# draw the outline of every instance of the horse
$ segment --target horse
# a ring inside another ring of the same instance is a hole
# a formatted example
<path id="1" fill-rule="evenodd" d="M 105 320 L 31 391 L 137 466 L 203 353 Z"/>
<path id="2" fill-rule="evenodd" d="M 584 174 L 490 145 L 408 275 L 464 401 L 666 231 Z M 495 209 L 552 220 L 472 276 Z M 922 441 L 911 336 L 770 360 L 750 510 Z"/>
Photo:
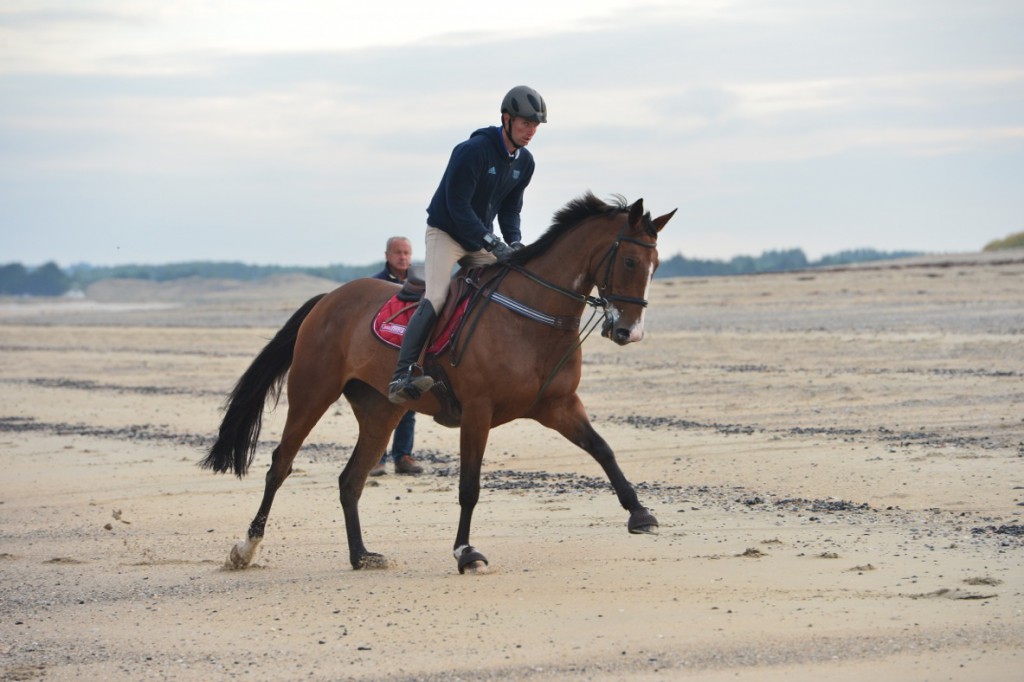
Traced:
<path id="1" fill-rule="evenodd" d="M 351 568 L 387 568 L 387 558 L 364 547 L 358 504 L 367 478 L 403 414 L 410 408 L 460 430 L 458 502 L 461 510 L 453 550 L 459 572 L 484 572 L 490 562 L 470 541 L 471 520 L 479 498 L 482 461 L 491 428 L 525 417 L 554 430 L 592 456 L 603 469 L 624 509 L 629 512 L 627 528 L 630 533 L 656 533 L 659 524 L 622 472 L 609 445 L 594 429 L 577 391 L 581 376 L 583 339 L 601 323 L 601 335 L 621 346 L 642 340 L 649 287 L 658 264 L 657 236 L 676 210 L 653 220 L 640 199 L 629 205 L 617 194 L 607 203 L 588 191 L 555 212 L 552 224 L 538 240 L 516 251 L 508 260 L 484 267 L 478 299 L 469 313 L 457 343 L 423 362 L 437 372 L 438 384 L 417 399 L 397 406 L 387 399 L 387 388 L 398 352 L 372 335 L 373 316 L 399 289 L 396 284 L 370 278 L 348 281 L 329 293 L 317 295 L 298 308 L 244 371 L 226 400 L 218 437 L 199 466 L 244 477 L 254 458 L 266 402 L 278 400 L 287 375 L 287 415 L 281 439 L 273 451 L 262 500 L 243 541 L 234 545 L 228 557 L 231 568 L 248 568 L 262 539 L 275 494 L 292 471 L 292 464 L 304 440 L 333 403 L 345 396 L 359 425 L 356 444 L 338 479 Z M 591 322 L 579 324 L 587 307 L 592 307 Z"/>

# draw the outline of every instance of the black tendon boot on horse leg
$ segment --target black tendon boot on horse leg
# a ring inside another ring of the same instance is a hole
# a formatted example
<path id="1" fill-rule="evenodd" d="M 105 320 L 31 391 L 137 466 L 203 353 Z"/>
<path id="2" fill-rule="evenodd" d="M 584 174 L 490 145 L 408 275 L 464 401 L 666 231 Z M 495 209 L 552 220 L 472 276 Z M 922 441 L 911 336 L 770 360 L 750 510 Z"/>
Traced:
<path id="1" fill-rule="evenodd" d="M 414 368 L 433 328 L 437 315 L 430 300 L 423 299 L 409 322 L 404 335 L 395 372 L 388 387 L 388 397 L 391 403 L 398 404 L 417 399 L 425 392 L 430 390 L 435 382 L 427 375 L 413 376 Z"/>

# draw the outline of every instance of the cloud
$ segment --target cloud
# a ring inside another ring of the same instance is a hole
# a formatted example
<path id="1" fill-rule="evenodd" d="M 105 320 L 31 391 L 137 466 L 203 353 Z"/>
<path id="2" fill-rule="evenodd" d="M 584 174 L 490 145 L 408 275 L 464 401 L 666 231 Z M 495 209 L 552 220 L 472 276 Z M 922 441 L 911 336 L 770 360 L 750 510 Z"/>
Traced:
<path id="1" fill-rule="evenodd" d="M 9 47 L 0 63 L 0 200 L 6 251 L 26 261 L 199 258 L 302 263 L 369 262 L 380 258 L 374 234 L 415 233 L 452 147 L 477 127 L 497 123 L 499 98 L 513 84 L 530 83 L 548 99 L 550 120 L 531 145 L 539 166 L 523 212 L 527 235 L 540 235 L 554 211 L 583 190 L 645 198 L 655 214 L 680 207 L 679 217 L 663 237 L 667 250 L 725 258 L 741 244 L 749 251 L 796 246 L 823 251 L 853 247 L 947 249 L 973 244 L 980 228 L 998 235 L 1019 229 L 1021 204 L 1009 178 L 1023 166 L 1024 48 L 1018 39 L 1023 11 L 1013 2 L 953 3 L 793 2 L 597 3 L 590 12 L 549 17 L 553 25 L 522 23 L 507 35 L 482 12 L 465 25 L 429 24 L 402 41 L 376 37 L 368 21 L 384 9 L 362 9 L 364 41 L 342 46 L 353 27 L 313 1 L 287 6 L 297 19 L 281 19 L 271 3 L 221 3 L 215 16 L 207 2 L 102 2 L 92 13 L 62 12 L 74 3 L 19 4 L 24 11 L 0 10 L 0 37 Z M 230 23 L 226 38 L 212 35 Z"/>

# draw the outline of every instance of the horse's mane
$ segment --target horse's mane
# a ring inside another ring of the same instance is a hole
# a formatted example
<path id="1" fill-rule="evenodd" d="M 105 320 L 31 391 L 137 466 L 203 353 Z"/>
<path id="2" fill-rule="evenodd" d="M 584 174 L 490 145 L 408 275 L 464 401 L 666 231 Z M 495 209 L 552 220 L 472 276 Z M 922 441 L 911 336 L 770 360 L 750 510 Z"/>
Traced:
<path id="1" fill-rule="evenodd" d="M 540 238 L 518 251 L 510 258 L 510 262 L 522 265 L 537 256 L 545 252 L 563 235 L 581 222 L 589 218 L 601 216 L 612 216 L 630 209 L 622 195 L 612 195 L 614 203 L 610 204 L 596 197 L 592 192 L 588 192 L 572 200 L 555 213 L 552 224 Z"/>

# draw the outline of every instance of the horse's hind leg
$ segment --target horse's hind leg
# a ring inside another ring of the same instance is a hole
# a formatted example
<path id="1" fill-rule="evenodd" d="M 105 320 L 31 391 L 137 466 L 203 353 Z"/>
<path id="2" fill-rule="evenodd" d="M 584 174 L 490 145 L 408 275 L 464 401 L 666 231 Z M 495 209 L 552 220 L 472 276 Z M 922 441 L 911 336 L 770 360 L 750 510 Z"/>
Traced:
<path id="1" fill-rule="evenodd" d="M 270 510 L 277 491 L 292 470 L 292 465 L 297 449 L 289 455 L 283 453 L 281 444 L 273 452 L 272 464 L 265 477 L 265 488 L 260 508 L 250 524 L 245 540 L 236 544 L 230 552 L 229 561 L 232 568 L 241 569 L 249 566 L 263 537 Z"/>
<path id="2" fill-rule="evenodd" d="M 275 448 L 271 465 L 266 475 L 264 492 L 260 507 L 250 525 L 245 540 L 235 545 L 230 554 L 229 561 L 232 568 L 245 568 L 249 566 L 264 535 L 265 528 L 276 493 L 292 471 L 292 464 L 302 444 L 313 428 L 330 406 L 340 397 L 341 391 L 340 387 L 304 384 L 294 368 L 289 379 L 289 405 L 287 419 L 279 445 Z M 305 387 L 296 390 L 295 385 Z"/>
<path id="3" fill-rule="evenodd" d="M 535 418 L 544 425 L 556 430 L 569 440 L 589 453 L 601 466 L 612 485 L 621 504 L 630 514 L 627 526 L 630 533 L 656 533 L 658 526 L 658 522 L 651 512 L 640 503 L 634 488 L 625 477 L 617 462 L 613 451 L 607 443 L 594 429 L 578 396 L 572 394 L 564 403 L 540 410 Z"/>

